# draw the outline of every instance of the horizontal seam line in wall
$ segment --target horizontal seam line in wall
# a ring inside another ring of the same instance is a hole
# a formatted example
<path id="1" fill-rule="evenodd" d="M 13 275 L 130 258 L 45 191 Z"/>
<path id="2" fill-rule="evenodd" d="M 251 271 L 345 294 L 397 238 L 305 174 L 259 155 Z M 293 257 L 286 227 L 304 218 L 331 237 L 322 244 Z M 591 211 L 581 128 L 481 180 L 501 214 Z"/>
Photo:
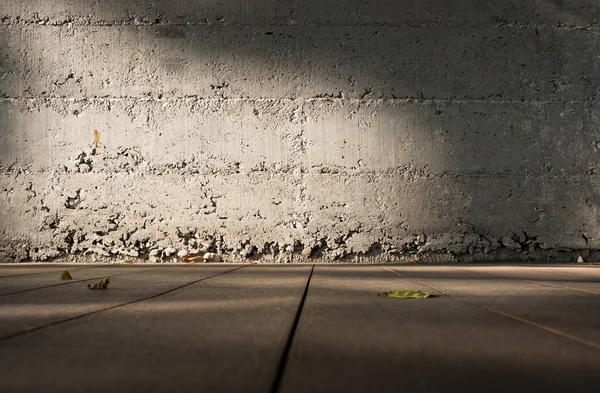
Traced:
<path id="1" fill-rule="evenodd" d="M 103 22 L 99 21 L 85 23 L 74 21 L 38 21 L 34 20 L 15 22 L 5 20 L 0 22 L 4 26 L 17 26 L 50 27 L 60 28 L 65 27 L 69 28 L 73 27 L 82 28 L 107 27 L 185 27 L 228 28 L 271 28 L 284 27 L 288 28 L 307 27 L 330 27 L 353 28 L 357 27 L 374 28 L 423 28 L 446 29 L 470 29 L 474 28 L 487 29 L 549 29 L 559 31 L 588 31 L 595 32 L 600 31 L 600 24 L 590 24 L 583 26 L 568 26 L 553 24 L 538 23 L 524 24 L 513 23 L 497 24 L 487 24 L 483 23 L 469 24 L 434 23 L 321 23 L 317 22 L 292 24 L 286 23 L 258 23 L 254 24 L 242 23 L 206 23 L 202 22 L 170 23 L 139 23 L 120 21 Z"/>
<path id="2" fill-rule="evenodd" d="M 524 179 L 523 175 L 519 172 L 501 173 L 469 173 L 465 174 L 453 173 L 449 173 L 430 175 L 420 175 L 399 169 L 383 169 L 381 170 L 353 171 L 349 170 L 338 170 L 338 172 L 312 173 L 308 170 L 302 173 L 306 175 L 329 176 L 349 175 L 354 176 L 368 176 L 377 175 L 384 178 L 397 176 L 408 177 L 407 181 L 426 180 L 453 179 L 470 179 L 515 178 Z M 84 173 L 78 172 L 65 172 L 60 175 L 71 176 L 111 175 L 124 174 L 122 175 L 142 174 L 149 176 L 166 176 L 170 175 L 183 176 L 215 177 L 228 176 L 246 176 L 250 174 L 288 175 L 295 176 L 297 172 L 291 171 L 256 171 L 233 173 L 224 171 L 214 173 L 177 172 L 175 171 L 168 173 L 146 171 L 142 172 L 130 171 L 101 171 L 98 170 Z M 547 180 L 562 179 L 593 179 L 600 178 L 600 174 L 571 174 L 547 175 L 528 172 L 529 176 L 528 179 L 543 179 Z M 55 175 L 50 168 L 48 171 L 27 171 L 25 170 L 8 172 L 6 171 L 0 171 L 0 176 L 31 175 Z M 170 168 L 165 168 L 165 171 L 170 170 Z"/>
<path id="3" fill-rule="evenodd" d="M 495 100 L 481 98 L 372 98 L 362 98 L 312 97 L 300 97 L 262 98 L 227 98 L 192 96 L 179 96 L 162 98 L 158 98 L 138 96 L 132 96 L 86 97 L 45 96 L 33 97 L 15 97 L 8 96 L 4 97 L 0 97 L 0 102 L 23 101 L 48 101 L 85 102 L 108 102 L 129 101 L 152 102 L 162 103 L 169 102 L 192 101 L 221 102 L 292 102 L 296 101 L 315 102 L 342 102 L 359 103 L 370 102 L 419 103 L 435 102 L 446 103 L 469 103 L 512 104 L 581 104 L 595 102 L 597 99 L 569 100 Z"/>

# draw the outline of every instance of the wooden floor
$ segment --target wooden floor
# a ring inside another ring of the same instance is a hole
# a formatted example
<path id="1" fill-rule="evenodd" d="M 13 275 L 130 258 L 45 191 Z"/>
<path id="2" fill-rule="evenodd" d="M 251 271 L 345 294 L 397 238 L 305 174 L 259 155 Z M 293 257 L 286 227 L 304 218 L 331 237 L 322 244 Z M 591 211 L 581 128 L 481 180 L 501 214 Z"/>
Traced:
<path id="1" fill-rule="evenodd" d="M 600 267 L 575 265 L 498 266 L 282 265 L 1 265 L 0 270 L 0 392 L 405 392 L 513 392 L 517 391 L 594 392 L 600 385 Z M 441 296 L 424 299 L 394 299 L 376 296 L 380 291 L 395 290 L 424 290 Z M 109 276 L 111 282 L 106 290 L 87 290 L 87 285 Z M 60 281 L 61 272 L 67 268 L 73 277 L 72 281 Z"/>

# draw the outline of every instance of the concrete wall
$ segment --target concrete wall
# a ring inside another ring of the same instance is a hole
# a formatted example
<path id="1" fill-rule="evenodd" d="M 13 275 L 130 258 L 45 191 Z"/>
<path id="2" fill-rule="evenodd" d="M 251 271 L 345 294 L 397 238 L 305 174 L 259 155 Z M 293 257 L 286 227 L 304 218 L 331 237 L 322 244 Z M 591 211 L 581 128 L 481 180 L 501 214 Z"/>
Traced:
<path id="1" fill-rule="evenodd" d="M 139 258 L 171 260 L 187 253 L 218 252 L 227 260 L 262 258 L 266 260 L 427 261 L 593 257 L 600 248 L 600 96 L 600 3 L 596 0 L 213 0 L 47 0 L 1 0 L 0 13 L 0 260 Z"/>

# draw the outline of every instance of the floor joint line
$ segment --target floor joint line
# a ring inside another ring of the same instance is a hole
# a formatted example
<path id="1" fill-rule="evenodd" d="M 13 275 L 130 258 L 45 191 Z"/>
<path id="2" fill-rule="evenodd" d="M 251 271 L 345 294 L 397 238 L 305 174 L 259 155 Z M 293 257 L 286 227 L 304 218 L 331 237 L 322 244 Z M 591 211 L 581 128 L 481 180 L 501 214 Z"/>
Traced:
<path id="1" fill-rule="evenodd" d="M 111 310 L 129 305 L 156 298 L 191 285 L 219 276 L 241 269 L 251 265 L 245 265 L 225 271 L 206 277 L 186 283 L 162 292 L 139 299 L 134 300 L 127 302 L 81 314 L 58 321 L 52 322 L 24 330 L 1 337 L 0 336 L 0 341 L 3 341 L 30 333 L 58 325 L 102 312 Z"/>
<path id="2" fill-rule="evenodd" d="M 13 292 L 0 294 L 0 296 L 5 296 L 23 293 L 38 290 L 60 286 L 83 282 L 88 281 L 101 279 L 107 277 L 105 274 L 101 276 L 92 277 L 85 279 L 72 280 L 68 280 L 55 284 L 47 285 L 34 288 L 25 289 Z M 145 269 L 138 271 L 123 273 L 119 274 L 109 275 L 108 276 L 113 277 L 118 277 L 131 274 L 137 274 L 153 270 L 151 269 Z"/>
<path id="3" fill-rule="evenodd" d="M 502 278 L 506 279 L 519 280 L 546 286 L 548 286 L 568 290 L 596 295 L 600 295 L 600 293 L 594 291 L 576 288 L 565 285 L 561 285 L 547 282 L 517 277 L 513 277 L 502 275 L 497 275 L 492 273 L 488 273 L 470 270 L 454 266 L 452 268 L 465 272 L 478 274 L 490 277 Z"/>
<path id="4" fill-rule="evenodd" d="M 61 272 L 65 270 L 65 267 L 61 268 L 57 266 L 55 270 L 51 271 L 35 272 L 29 273 L 7 274 L 0 274 L 0 280 L 2 279 L 16 277 L 20 277 L 34 275 L 51 274 L 49 273 Z M 88 269 L 94 266 L 89 266 L 84 266 L 70 269 L 71 271 L 75 271 L 77 269 Z"/>
<path id="5" fill-rule="evenodd" d="M 432 285 L 422 281 L 402 274 L 388 267 L 383 268 L 403 278 L 409 279 L 438 291 L 453 299 L 462 303 L 470 305 L 505 317 L 514 320 L 521 322 L 545 331 L 579 343 L 596 350 L 600 351 L 600 344 L 574 336 L 568 333 L 519 317 L 484 305 L 480 305 L 450 294 Z"/>
<path id="6" fill-rule="evenodd" d="M 282 355 L 271 389 L 271 393 L 277 393 L 279 392 L 291 350 L 297 328 L 299 324 L 301 316 L 307 296 L 311 280 L 316 265 L 313 264 L 299 305 L 285 346 Z"/>

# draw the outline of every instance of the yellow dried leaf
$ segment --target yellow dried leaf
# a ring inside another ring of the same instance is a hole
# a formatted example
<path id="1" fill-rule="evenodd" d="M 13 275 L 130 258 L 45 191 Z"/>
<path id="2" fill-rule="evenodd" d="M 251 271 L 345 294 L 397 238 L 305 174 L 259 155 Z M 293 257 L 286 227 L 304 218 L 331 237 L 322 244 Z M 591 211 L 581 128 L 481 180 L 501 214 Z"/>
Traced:
<path id="1" fill-rule="evenodd" d="M 391 298 L 408 299 L 424 299 L 430 297 L 436 297 L 428 292 L 415 291 L 405 290 L 396 290 L 394 291 L 388 291 L 380 292 L 377 296 L 383 296 Z"/>

